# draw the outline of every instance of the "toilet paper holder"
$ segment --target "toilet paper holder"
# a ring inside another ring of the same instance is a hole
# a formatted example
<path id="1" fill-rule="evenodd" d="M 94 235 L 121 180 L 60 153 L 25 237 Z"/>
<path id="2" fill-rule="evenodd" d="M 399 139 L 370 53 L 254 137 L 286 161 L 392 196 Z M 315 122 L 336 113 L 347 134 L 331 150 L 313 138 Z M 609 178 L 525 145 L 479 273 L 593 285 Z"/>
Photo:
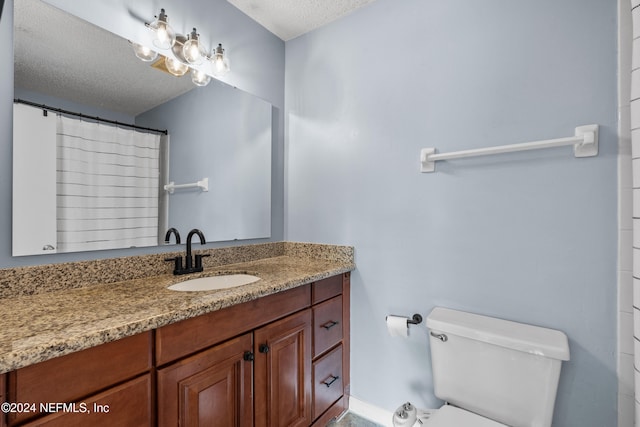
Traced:
<path id="1" fill-rule="evenodd" d="M 421 315 L 416 313 L 416 314 L 413 315 L 412 318 L 407 318 L 407 322 L 408 326 L 410 324 L 415 325 L 420 324 L 423 320 L 423 319 Z"/>
<path id="2" fill-rule="evenodd" d="M 407 323 L 416 325 L 421 323 L 423 319 L 421 315 L 416 313 L 417 314 L 414 314 L 412 318 L 407 320 Z"/>

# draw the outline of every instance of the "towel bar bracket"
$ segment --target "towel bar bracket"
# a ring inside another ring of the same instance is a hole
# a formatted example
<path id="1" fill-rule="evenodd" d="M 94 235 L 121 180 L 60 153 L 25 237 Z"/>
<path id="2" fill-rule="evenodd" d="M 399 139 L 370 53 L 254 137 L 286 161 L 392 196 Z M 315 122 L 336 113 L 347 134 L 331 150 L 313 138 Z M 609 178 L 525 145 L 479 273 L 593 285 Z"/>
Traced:
<path id="1" fill-rule="evenodd" d="M 168 184 L 164 185 L 164 190 L 168 192 L 169 194 L 173 194 L 176 189 L 183 189 L 198 188 L 206 193 L 209 189 L 209 182 L 208 178 L 203 178 L 203 179 L 194 183 L 182 184 L 175 184 L 173 181 Z"/>
<path id="2" fill-rule="evenodd" d="M 598 155 L 599 128 L 598 125 L 587 125 L 574 128 L 576 137 L 583 137 L 583 142 L 574 144 L 574 153 L 575 157 L 593 157 Z"/>
<path id="3" fill-rule="evenodd" d="M 598 155 L 599 128 L 597 124 L 576 127 L 574 136 L 549 140 L 537 141 L 467 150 L 447 153 L 436 153 L 436 148 L 423 148 L 420 154 L 421 168 L 421 172 L 428 173 L 435 171 L 435 162 L 441 160 L 447 160 L 513 152 L 563 146 L 574 145 L 574 157 L 592 157 Z"/>

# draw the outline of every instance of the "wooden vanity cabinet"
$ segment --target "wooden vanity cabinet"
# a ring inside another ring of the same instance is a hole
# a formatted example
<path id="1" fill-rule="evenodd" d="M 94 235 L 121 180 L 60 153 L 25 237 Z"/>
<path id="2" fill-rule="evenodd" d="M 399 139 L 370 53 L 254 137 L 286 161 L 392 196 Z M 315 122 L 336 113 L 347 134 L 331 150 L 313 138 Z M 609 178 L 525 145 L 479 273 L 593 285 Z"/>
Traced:
<path id="1" fill-rule="evenodd" d="M 0 401 L 16 402 L 65 404 L 70 405 L 51 413 L 12 413 L 0 419 L 0 427 L 33 426 L 112 426 L 117 425 L 146 426 L 295 427 L 324 427 L 330 419 L 340 415 L 348 406 L 349 372 L 349 272 L 172 324 L 147 332 L 26 367 L 0 376 Z"/>
<path id="2" fill-rule="evenodd" d="M 10 372 L 8 376 L 8 402 L 33 405 L 28 411 L 11 412 L 8 417 L 8 426 L 29 425 L 71 426 L 76 425 L 153 425 L 152 382 L 150 372 L 152 368 L 152 332 L 146 332 L 53 359 Z M 23 424 L 33 419 L 33 424 Z"/>
<path id="3" fill-rule="evenodd" d="M 311 349 L 312 343 L 311 284 L 227 308 L 158 329 L 156 333 L 156 358 L 163 366 L 158 369 L 158 426 L 200 426 L 214 425 L 222 427 L 267 426 L 309 426 L 311 422 Z M 187 353 L 188 357 L 169 362 L 172 357 L 180 357 Z"/>
<path id="4" fill-rule="evenodd" d="M 267 427 L 325 426 L 331 418 L 338 416 L 348 408 L 349 363 L 348 354 L 349 320 L 349 273 L 227 308 L 158 329 L 156 333 L 156 358 L 158 362 L 157 386 L 158 425 L 162 427 L 176 426 Z"/>
<path id="5" fill-rule="evenodd" d="M 306 309 L 299 312 L 180 360 L 158 370 L 157 380 L 158 394 L 158 427 L 205 426 L 236 427 L 267 426 L 307 427 L 311 424 L 311 311 Z"/>

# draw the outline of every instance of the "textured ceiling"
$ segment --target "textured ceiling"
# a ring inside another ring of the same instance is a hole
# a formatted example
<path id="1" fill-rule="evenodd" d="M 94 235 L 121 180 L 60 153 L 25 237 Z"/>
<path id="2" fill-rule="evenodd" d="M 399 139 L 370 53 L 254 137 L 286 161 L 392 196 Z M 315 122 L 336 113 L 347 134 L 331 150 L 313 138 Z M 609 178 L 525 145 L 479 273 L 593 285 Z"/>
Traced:
<path id="1" fill-rule="evenodd" d="M 15 86 L 31 91 L 37 92 L 87 105 L 135 116 L 194 88 L 189 75 L 177 78 L 156 70 L 136 58 L 128 41 L 122 38 L 38 0 L 20 0 L 14 2 L 14 40 Z M 375 0 L 227 0 L 232 4 L 282 39 L 288 40 L 335 20 Z"/>
<path id="2" fill-rule="evenodd" d="M 375 0 L 227 0 L 232 4 L 263 26 L 283 40 L 287 41 L 307 32 L 322 26 L 343 16 Z"/>
<path id="3" fill-rule="evenodd" d="M 38 0 L 20 0 L 14 2 L 14 56 L 15 86 L 25 89 L 88 105 L 134 116 L 195 88 L 189 76 L 177 78 L 154 69 L 136 58 L 128 41 Z"/>

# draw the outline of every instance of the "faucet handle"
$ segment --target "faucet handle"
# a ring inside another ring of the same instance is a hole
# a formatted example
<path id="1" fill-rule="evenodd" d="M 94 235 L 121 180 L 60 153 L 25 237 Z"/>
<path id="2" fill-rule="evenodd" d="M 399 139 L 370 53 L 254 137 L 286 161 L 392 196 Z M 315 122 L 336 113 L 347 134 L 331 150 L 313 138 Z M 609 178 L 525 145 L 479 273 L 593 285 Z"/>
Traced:
<path id="1" fill-rule="evenodd" d="M 202 258 L 204 257 L 208 257 L 211 255 L 209 254 L 196 254 L 195 257 L 195 268 L 198 269 L 202 269 Z"/>
<path id="2" fill-rule="evenodd" d="M 177 257 L 169 258 L 165 258 L 165 261 L 169 262 L 170 261 L 174 261 L 174 274 L 178 274 L 183 270 L 182 265 L 182 257 L 180 256 L 175 256 Z"/>

